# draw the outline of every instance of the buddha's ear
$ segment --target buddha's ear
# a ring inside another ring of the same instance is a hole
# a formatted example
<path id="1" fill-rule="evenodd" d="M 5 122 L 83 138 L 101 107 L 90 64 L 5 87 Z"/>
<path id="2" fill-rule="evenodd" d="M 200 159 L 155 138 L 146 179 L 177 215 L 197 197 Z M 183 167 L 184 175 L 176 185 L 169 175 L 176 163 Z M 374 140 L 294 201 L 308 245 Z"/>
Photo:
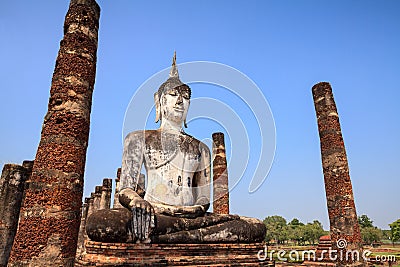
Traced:
<path id="1" fill-rule="evenodd" d="M 161 118 L 161 113 L 160 102 L 159 97 L 157 91 L 154 95 L 154 100 L 155 104 L 156 114 L 155 122 L 157 123 Z"/>

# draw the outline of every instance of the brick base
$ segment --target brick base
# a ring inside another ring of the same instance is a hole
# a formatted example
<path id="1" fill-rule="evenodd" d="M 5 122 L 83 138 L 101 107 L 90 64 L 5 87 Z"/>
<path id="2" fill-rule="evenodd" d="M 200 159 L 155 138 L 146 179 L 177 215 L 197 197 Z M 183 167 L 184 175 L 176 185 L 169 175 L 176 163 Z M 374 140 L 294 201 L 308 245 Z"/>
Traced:
<path id="1" fill-rule="evenodd" d="M 86 241 L 86 253 L 76 261 L 75 267 L 98 266 L 106 267 L 117 266 L 121 267 L 130 266 L 274 266 L 274 262 L 264 261 L 259 261 L 257 255 L 259 251 L 264 249 L 264 243 L 244 244 L 142 244 L 120 243 L 106 243 Z"/>

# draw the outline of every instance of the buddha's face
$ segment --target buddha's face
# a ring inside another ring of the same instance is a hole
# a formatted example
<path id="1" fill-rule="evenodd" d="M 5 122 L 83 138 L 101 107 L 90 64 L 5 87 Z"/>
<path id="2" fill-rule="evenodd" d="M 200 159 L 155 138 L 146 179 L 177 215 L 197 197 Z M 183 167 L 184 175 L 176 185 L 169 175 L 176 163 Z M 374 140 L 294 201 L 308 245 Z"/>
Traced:
<path id="1" fill-rule="evenodd" d="M 176 89 L 171 89 L 163 93 L 161 99 L 161 108 L 162 120 L 168 120 L 174 122 L 178 124 L 182 124 L 186 117 L 188 110 L 190 102 L 190 96 L 188 92 L 184 90 L 180 90 L 175 88 Z"/>

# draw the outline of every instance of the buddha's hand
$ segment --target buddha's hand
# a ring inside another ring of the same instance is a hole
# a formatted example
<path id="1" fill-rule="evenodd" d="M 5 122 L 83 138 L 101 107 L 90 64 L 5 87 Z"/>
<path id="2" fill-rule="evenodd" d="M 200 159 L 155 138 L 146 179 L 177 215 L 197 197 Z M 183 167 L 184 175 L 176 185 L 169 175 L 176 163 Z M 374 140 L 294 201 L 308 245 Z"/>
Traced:
<path id="1" fill-rule="evenodd" d="M 131 201 L 130 205 L 132 212 L 132 232 L 134 236 L 133 240 L 137 240 L 137 238 L 140 242 L 149 243 L 150 241 L 150 236 L 151 232 L 155 227 L 155 213 L 153 208 L 151 204 L 145 200 L 141 198 L 136 198 Z"/>

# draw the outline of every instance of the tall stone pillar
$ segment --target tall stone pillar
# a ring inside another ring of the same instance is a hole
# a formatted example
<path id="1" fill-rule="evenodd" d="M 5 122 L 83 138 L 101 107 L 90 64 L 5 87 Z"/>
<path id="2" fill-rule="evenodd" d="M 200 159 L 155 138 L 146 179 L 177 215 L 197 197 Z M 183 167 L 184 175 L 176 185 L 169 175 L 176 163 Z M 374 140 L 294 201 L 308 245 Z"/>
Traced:
<path id="1" fill-rule="evenodd" d="M 80 220 L 83 190 L 83 179 L 88 141 L 92 96 L 95 80 L 100 9 L 95 0 L 71 0 L 64 24 L 64 37 L 61 42 L 53 76 L 47 113 L 42 128 L 41 137 L 34 164 L 30 181 L 21 210 L 19 225 L 10 256 L 9 266 L 73 266 L 75 257 Z"/>
<path id="2" fill-rule="evenodd" d="M 25 184 L 25 182 L 29 176 L 29 170 L 22 166 L 15 164 L 5 164 L 3 168 L 0 180 L 0 267 L 6 267 L 15 235 L 17 230 L 18 222 Z"/>
<path id="3" fill-rule="evenodd" d="M 111 198 L 112 184 L 112 179 L 108 179 L 106 178 L 104 179 L 103 180 L 102 190 L 101 192 L 100 205 L 99 209 L 110 209 Z"/>
<path id="4" fill-rule="evenodd" d="M 226 158 L 224 138 L 224 134 L 220 132 L 212 134 L 213 144 L 213 212 L 219 214 L 229 214 L 229 192 L 228 181 L 227 162 Z"/>
<path id="5" fill-rule="evenodd" d="M 114 209 L 119 208 L 123 208 L 119 201 L 119 188 L 120 180 L 121 168 L 118 168 L 117 172 L 117 176 L 115 180 L 115 191 L 113 199 L 113 207 Z"/>
<path id="6" fill-rule="evenodd" d="M 346 153 L 340 125 L 339 119 L 330 84 L 326 82 L 322 82 L 313 86 L 312 91 L 317 118 L 320 139 L 322 163 L 330 225 L 330 231 L 333 249 L 338 249 L 338 265 L 344 265 L 352 263 L 352 257 L 346 252 L 351 251 L 358 251 L 362 248 L 360 232 L 353 195 Z"/>

